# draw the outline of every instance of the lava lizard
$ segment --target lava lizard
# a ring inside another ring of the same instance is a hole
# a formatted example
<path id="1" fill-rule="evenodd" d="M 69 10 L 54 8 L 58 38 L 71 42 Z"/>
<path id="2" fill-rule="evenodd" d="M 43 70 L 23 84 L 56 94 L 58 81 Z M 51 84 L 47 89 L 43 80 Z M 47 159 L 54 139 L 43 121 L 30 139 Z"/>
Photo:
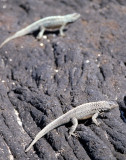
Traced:
<path id="1" fill-rule="evenodd" d="M 39 41 L 42 37 L 46 29 L 47 30 L 51 31 L 55 30 L 54 31 L 58 29 L 59 29 L 60 33 L 61 36 L 65 36 L 64 35 L 63 31 L 65 27 L 68 23 L 71 23 L 77 20 L 80 16 L 80 14 L 76 13 L 72 13 L 74 14 L 70 14 L 62 16 L 51 16 L 43 18 L 35 22 L 28 26 L 17 32 L 13 35 L 6 39 L 0 46 L 0 48 L 4 45 L 11 40 L 16 38 L 19 37 L 20 37 L 33 32 L 39 29 L 40 29 L 40 31 L 37 37 L 37 38 Z"/>
<path id="2" fill-rule="evenodd" d="M 93 102 L 87 103 L 80 105 L 75 108 L 72 109 L 58 118 L 53 121 L 46 126 L 37 134 L 35 138 L 29 146 L 25 151 L 25 152 L 29 151 L 30 148 L 42 137 L 50 131 L 55 128 L 62 125 L 67 123 L 71 121 L 73 125 L 72 126 L 70 129 L 69 133 L 70 137 L 72 135 L 74 135 L 74 131 L 75 131 L 78 124 L 78 120 L 87 119 L 92 117 L 92 121 L 97 125 L 101 124 L 95 119 L 98 117 L 99 113 L 103 112 L 108 111 L 113 108 L 118 107 L 118 103 L 115 101 L 99 101 L 97 102 Z"/>

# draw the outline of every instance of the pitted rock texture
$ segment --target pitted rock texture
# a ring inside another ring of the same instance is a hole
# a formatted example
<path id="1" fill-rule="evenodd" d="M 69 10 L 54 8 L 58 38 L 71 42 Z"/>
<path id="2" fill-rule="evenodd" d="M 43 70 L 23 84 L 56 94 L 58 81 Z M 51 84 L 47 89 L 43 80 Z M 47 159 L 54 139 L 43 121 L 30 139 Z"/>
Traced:
<path id="1" fill-rule="evenodd" d="M 62 38 L 58 32 L 46 32 L 43 39 L 39 42 L 35 38 L 38 32 L 18 38 L 7 43 L 4 47 L 0 49 L 0 160 L 90 160 L 126 160 L 126 70 L 126 5 L 125 0 L 105 0 L 101 1 L 97 0 L 45 0 L 41 1 L 27 0 L 0 0 L 0 44 L 9 36 L 26 26 L 43 17 L 55 15 L 63 15 L 75 12 L 81 13 L 81 18 L 74 23 L 67 26 L 64 32 L 66 36 Z M 98 120 L 102 123 L 98 127 L 89 120 L 79 122 L 76 132 L 78 137 L 72 137 L 68 138 L 68 130 L 71 125 L 70 123 L 59 127 L 51 131 L 38 141 L 28 153 L 25 153 L 25 149 L 40 130 L 46 125 L 67 111 L 83 103 L 102 100 L 114 100 L 118 100 L 119 107 L 109 112 L 99 116 Z"/>

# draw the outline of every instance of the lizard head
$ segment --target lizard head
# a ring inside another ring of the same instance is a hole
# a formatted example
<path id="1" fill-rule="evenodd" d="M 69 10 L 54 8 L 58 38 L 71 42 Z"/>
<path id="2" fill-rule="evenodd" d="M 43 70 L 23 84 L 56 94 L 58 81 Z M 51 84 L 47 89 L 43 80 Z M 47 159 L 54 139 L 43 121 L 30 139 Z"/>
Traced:
<path id="1" fill-rule="evenodd" d="M 101 111 L 105 112 L 106 110 L 106 112 L 114 108 L 119 107 L 118 103 L 114 100 L 112 101 L 101 101 L 100 103 L 104 104 L 102 105 L 100 105 L 99 110 L 100 111 Z"/>
<path id="2" fill-rule="evenodd" d="M 66 15 L 67 16 L 67 20 L 69 20 L 69 23 L 76 21 L 80 16 L 80 14 L 78 13 L 75 13 Z"/>
<path id="3" fill-rule="evenodd" d="M 118 103 L 115 101 L 108 101 L 108 102 L 110 109 L 114 108 L 119 107 Z"/>

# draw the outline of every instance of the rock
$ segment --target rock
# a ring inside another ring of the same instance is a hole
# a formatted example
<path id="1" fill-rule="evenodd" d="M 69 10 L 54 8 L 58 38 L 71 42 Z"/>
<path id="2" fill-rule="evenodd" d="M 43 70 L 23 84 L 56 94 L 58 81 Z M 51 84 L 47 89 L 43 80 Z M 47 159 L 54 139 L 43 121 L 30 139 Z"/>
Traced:
<path id="1" fill-rule="evenodd" d="M 95 0 L 93 1 L 68 0 L 56 1 L 46 0 L 40 1 L 26 0 L 20 1 L 0 1 L 1 10 L 0 13 L 0 43 L 12 34 L 26 26 L 43 17 L 55 15 L 62 15 L 75 12 L 81 13 L 81 18 L 73 24 L 69 24 L 64 31 L 66 37 L 62 37 L 56 32 L 46 32 L 44 38 L 39 42 L 35 38 L 38 32 L 18 38 L 7 43 L 4 47 L 0 49 L 0 126 L 0 150 L 1 160 L 6 160 L 10 159 L 17 160 L 81 160 L 116 160 L 126 160 L 126 129 L 125 124 L 126 120 L 126 116 L 125 112 L 126 108 L 126 45 L 126 36 L 125 18 L 126 4 L 124 0 L 102 1 Z M 24 152 L 26 148 L 34 137 L 42 128 L 53 120 L 74 107 L 87 102 L 103 100 L 114 100 L 118 101 L 120 107 L 98 117 L 98 119 L 102 124 L 98 127 L 89 120 L 80 122 L 76 131 L 78 138 L 72 137 L 68 139 L 68 131 L 70 124 L 58 127 L 50 132 L 38 141 L 28 153 Z"/>

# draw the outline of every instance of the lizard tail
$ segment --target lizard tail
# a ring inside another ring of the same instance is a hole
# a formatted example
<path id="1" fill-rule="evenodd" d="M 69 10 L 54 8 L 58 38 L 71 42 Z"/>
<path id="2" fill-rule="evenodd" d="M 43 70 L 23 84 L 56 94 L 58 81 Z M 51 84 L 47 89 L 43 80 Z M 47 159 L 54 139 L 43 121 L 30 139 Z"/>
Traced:
<path id="1" fill-rule="evenodd" d="M 20 33 L 20 31 L 16 33 L 5 40 L 0 46 L 1 49 L 5 44 L 11 40 L 24 35 L 18 33 Z"/>
<path id="2" fill-rule="evenodd" d="M 15 38 L 16 38 L 14 35 L 10 37 L 5 40 L 0 46 L 1 49 L 6 43 Z"/>
<path id="3" fill-rule="evenodd" d="M 25 152 L 28 152 L 35 143 L 42 137 L 47 133 L 55 128 L 68 122 L 69 121 L 66 117 L 62 116 L 56 119 L 50 123 L 39 132 L 34 139 L 27 149 L 26 148 Z"/>
<path id="4" fill-rule="evenodd" d="M 6 39 L 0 46 L 1 49 L 5 44 L 11 40 L 25 35 L 26 34 L 30 33 L 27 31 L 30 31 L 25 29 L 27 28 L 23 29 L 17 32 L 13 35 Z"/>
<path id="5" fill-rule="evenodd" d="M 26 27 L 25 28 L 20 30 L 13 35 L 6 39 L 0 46 L 1 49 L 5 44 L 11 40 L 25 35 L 31 32 L 31 30 L 34 25 L 32 23 L 32 27 L 31 25 Z M 36 28 L 38 27 L 34 28 L 34 31 Z"/>

